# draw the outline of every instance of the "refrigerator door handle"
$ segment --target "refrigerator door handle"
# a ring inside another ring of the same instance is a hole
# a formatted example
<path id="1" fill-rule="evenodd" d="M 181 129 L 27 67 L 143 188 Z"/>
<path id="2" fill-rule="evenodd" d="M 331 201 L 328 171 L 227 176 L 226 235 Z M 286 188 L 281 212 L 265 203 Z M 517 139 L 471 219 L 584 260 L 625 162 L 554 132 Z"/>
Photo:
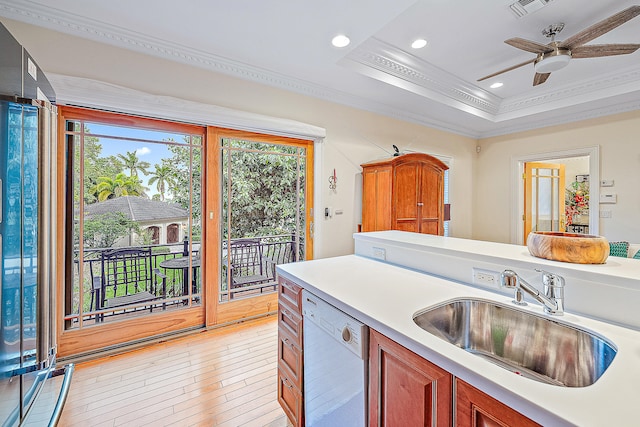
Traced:
<path id="1" fill-rule="evenodd" d="M 57 425 L 59 420 L 70 389 L 70 385 L 75 366 L 74 364 L 67 364 L 64 368 L 64 376 L 63 381 L 60 392 L 56 404 L 49 422 L 49 427 L 53 427 Z M 55 375 L 55 370 L 53 374 Z"/>
<path id="2" fill-rule="evenodd" d="M 38 136 L 39 199 L 38 262 L 37 298 L 38 312 L 36 354 L 36 359 L 41 368 L 55 351 L 55 341 L 52 336 L 54 332 L 54 324 L 51 317 L 52 313 L 51 305 L 54 279 L 52 275 L 52 252 L 50 246 L 55 239 L 55 231 L 51 225 L 52 205 L 52 183 L 56 179 L 51 173 L 51 162 L 56 160 L 52 158 L 51 124 L 53 120 L 51 108 L 45 103 L 39 107 L 38 112 L 39 129 Z"/>

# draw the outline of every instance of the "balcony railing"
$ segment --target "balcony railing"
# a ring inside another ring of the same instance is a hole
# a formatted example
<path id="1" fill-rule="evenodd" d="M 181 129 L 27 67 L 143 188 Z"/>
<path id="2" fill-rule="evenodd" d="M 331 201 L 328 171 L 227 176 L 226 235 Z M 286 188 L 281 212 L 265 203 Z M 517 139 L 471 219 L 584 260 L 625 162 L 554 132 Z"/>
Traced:
<path id="1" fill-rule="evenodd" d="M 103 286 L 103 254 L 117 248 L 84 249 L 82 262 L 83 274 L 83 301 L 83 320 L 105 320 L 111 317 L 155 308 L 162 309 L 182 307 L 187 300 L 189 291 L 188 281 L 192 283 L 191 295 L 192 301 L 196 304 L 200 302 L 202 289 L 200 269 L 200 242 L 184 242 L 171 244 L 134 246 L 127 249 L 151 250 L 146 262 L 150 263 L 147 270 L 155 273 L 153 278 L 144 282 L 134 280 L 132 284 L 115 288 Z M 219 280 L 219 297 L 221 301 L 275 291 L 277 287 L 275 272 L 275 265 L 296 261 L 303 258 L 302 250 L 295 250 L 305 246 L 293 235 L 281 235 L 277 236 L 263 236 L 255 238 L 259 243 L 261 266 L 265 278 L 258 283 L 239 285 L 228 277 L 229 265 L 227 242 L 222 243 L 222 274 Z M 135 294 L 142 291 L 151 293 L 158 298 L 151 302 L 132 299 L 132 304 L 115 308 L 103 306 L 103 301 Z M 72 314 L 66 316 L 67 321 L 73 322 L 77 321 L 80 302 L 80 295 L 78 283 L 79 272 L 78 252 L 75 256 L 74 286 Z M 189 256 L 189 246 L 191 246 L 192 260 L 182 264 L 178 260 Z M 241 239 L 232 239 L 230 242 L 233 249 L 234 242 Z M 103 289 L 104 295 L 100 295 L 99 289 Z"/>

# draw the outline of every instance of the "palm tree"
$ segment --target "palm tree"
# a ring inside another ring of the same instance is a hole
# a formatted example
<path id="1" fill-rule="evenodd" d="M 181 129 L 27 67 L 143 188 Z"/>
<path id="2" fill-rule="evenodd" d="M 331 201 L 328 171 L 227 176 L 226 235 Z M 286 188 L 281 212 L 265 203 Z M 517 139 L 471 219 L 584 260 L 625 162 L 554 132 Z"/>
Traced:
<path id="1" fill-rule="evenodd" d="M 96 194 L 99 202 L 114 198 L 124 196 L 143 196 L 145 190 L 138 179 L 133 177 L 128 176 L 123 173 L 118 173 L 115 178 L 107 177 L 99 177 L 96 186 L 92 189 Z"/>
<path id="2" fill-rule="evenodd" d="M 149 172 L 146 170 L 151 166 L 149 162 L 144 161 L 140 161 L 135 151 L 131 152 L 127 151 L 125 155 L 121 154 L 117 154 L 117 157 L 122 161 L 124 168 L 129 169 L 131 177 L 138 177 L 138 171 L 141 171 L 144 175 L 148 175 Z"/>
<path id="3" fill-rule="evenodd" d="M 172 173 L 172 168 L 168 166 L 162 165 L 155 164 L 155 171 L 151 173 L 151 176 L 148 182 L 149 185 L 156 183 L 156 188 L 160 195 L 160 200 L 163 201 L 165 200 L 165 192 L 173 186 L 175 185 Z"/>

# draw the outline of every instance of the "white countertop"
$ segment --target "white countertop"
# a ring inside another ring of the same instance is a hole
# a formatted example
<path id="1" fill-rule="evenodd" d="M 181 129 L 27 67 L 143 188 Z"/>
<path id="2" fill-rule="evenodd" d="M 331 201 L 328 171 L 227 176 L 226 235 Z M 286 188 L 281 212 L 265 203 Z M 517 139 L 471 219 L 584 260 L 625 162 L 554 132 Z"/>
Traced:
<path id="1" fill-rule="evenodd" d="M 613 342 L 618 352 L 609 368 L 597 382 L 590 386 L 581 388 L 566 388 L 540 383 L 514 374 L 442 340 L 421 329 L 412 320 L 413 314 L 420 310 L 454 298 L 467 297 L 486 298 L 511 305 L 512 298 L 356 255 L 282 265 L 277 267 L 279 274 L 295 281 L 314 294 L 411 350 L 539 423 L 548 426 L 570 425 L 587 426 L 634 426 L 638 424 L 638 412 L 634 405 L 640 404 L 640 332 L 569 313 L 553 319 L 596 332 Z M 530 304 L 522 309 L 542 314 L 542 306 Z"/>
<path id="2" fill-rule="evenodd" d="M 476 258 L 491 261 L 500 260 L 516 264 L 535 264 L 543 268 L 547 268 L 560 274 L 569 274 L 579 277 L 586 277 L 592 280 L 599 278 L 603 278 L 607 280 L 614 278 L 620 281 L 631 281 L 636 284 L 640 278 L 640 263 L 636 260 L 620 257 L 609 256 L 604 264 L 579 264 L 554 261 L 535 257 L 530 254 L 526 246 L 508 244 L 493 242 L 406 232 L 392 230 L 379 232 L 359 233 L 354 234 L 355 242 L 368 240 L 376 242 L 384 242 L 392 245 L 419 248 L 420 252 L 432 252 L 442 254 L 450 253 L 458 257 L 462 254 Z"/>

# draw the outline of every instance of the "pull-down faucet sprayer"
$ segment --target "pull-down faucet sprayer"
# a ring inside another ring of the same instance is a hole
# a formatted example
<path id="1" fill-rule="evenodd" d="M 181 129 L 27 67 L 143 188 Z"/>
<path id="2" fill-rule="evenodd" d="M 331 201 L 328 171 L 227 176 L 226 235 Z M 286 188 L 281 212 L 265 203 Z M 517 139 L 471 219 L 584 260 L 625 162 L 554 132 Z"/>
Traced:
<path id="1" fill-rule="evenodd" d="M 526 292 L 539 302 L 544 305 L 544 311 L 553 315 L 563 315 L 564 311 L 564 278 L 558 275 L 541 270 L 535 270 L 542 273 L 542 279 L 544 294 L 540 293 L 536 288 L 517 275 L 513 270 L 505 270 L 501 275 L 501 285 L 506 288 L 515 290 L 513 302 L 518 305 L 526 305 L 523 292 Z"/>

